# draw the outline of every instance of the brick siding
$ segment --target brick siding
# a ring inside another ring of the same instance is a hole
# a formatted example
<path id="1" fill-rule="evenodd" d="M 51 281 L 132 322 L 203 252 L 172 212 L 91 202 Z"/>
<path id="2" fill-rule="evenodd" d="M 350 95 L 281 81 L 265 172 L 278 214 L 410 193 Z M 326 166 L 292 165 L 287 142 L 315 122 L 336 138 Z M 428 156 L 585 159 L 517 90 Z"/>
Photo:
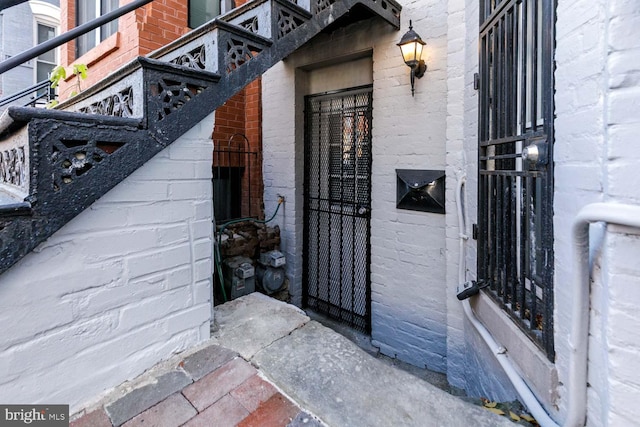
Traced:
<path id="1" fill-rule="evenodd" d="M 637 31 L 640 13 L 636 3 L 628 0 L 560 2 L 558 6 L 558 29 L 556 99 L 556 169 L 555 220 L 556 284 L 563 283 L 572 278 L 570 222 L 581 207 L 589 203 L 602 201 L 635 204 L 640 202 L 640 183 L 637 172 L 640 151 L 636 143 L 636 136 L 640 130 L 640 120 L 637 113 L 640 102 L 638 86 L 640 47 Z M 592 248 L 599 248 L 594 260 L 590 321 L 589 358 L 588 426 L 633 425 L 638 417 L 633 407 L 640 394 L 640 373 L 631 369 L 640 354 L 640 325 L 636 312 L 640 296 L 637 291 L 640 274 L 637 261 L 640 239 L 635 231 L 610 226 L 607 231 L 592 226 Z M 556 317 L 556 339 L 561 381 L 567 362 L 568 310 L 558 309 Z M 571 297 L 557 285 L 556 307 L 569 306 Z"/>
<path id="2" fill-rule="evenodd" d="M 209 137 L 213 119 L 212 114 L 84 211 L 4 274 L 0 288 L 0 321 L 4 327 L 0 331 L 0 401 L 7 403 L 44 403 L 57 402 L 70 404 L 72 413 L 100 393 L 138 375 L 160 360 L 209 338 L 211 311 L 212 242 L 211 153 Z"/>

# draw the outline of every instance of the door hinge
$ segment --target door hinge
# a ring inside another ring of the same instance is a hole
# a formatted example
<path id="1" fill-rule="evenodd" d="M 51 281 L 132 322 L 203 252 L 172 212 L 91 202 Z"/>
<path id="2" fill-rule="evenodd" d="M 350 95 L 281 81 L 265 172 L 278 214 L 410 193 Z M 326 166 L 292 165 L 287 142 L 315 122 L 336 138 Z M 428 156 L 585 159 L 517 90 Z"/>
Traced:
<path id="1" fill-rule="evenodd" d="M 474 80 L 473 82 L 474 90 L 479 90 L 480 82 L 479 74 L 478 73 L 474 73 Z"/>

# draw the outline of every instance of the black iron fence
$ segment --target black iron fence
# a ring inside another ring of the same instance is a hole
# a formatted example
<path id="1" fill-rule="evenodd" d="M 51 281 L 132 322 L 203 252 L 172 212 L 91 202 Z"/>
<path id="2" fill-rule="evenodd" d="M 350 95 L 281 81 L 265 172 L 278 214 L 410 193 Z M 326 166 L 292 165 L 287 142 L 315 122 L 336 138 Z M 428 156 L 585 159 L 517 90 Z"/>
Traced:
<path id="1" fill-rule="evenodd" d="M 259 205 L 259 193 L 253 184 L 252 178 L 261 178 L 256 172 L 258 165 L 258 151 L 251 151 L 249 141 L 244 134 L 234 134 L 223 144 L 216 143 L 213 153 L 213 192 L 214 210 L 216 217 L 216 222 L 220 223 L 235 219 L 249 217 L 257 217 L 262 213 Z"/>

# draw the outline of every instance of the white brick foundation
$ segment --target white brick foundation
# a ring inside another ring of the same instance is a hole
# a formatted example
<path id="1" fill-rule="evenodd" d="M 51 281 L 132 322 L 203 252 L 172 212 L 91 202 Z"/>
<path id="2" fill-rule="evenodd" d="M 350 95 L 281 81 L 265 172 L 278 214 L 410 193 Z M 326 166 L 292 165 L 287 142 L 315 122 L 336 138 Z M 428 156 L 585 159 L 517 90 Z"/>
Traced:
<path id="1" fill-rule="evenodd" d="M 102 392 L 140 374 L 160 360 L 209 338 L 211 314 L 212 230 L 211 161 L 212 146 L 210 138 L 213 121 L 213 113 L 75 218 L 0 277 L 0 403 L 51 403 L 70 404 L 73 412 Z"/>
<path id="2" fill-rule="evenodd" d="M 276 193 L 284 194 L 287 200 L 283 215 L 279 217 L 293 302 L 299 305 L 302 287 L 303 219 L 303 203 L 302 182 L 304 167 L 303 101 L 315 81 L 313 66 L 332 56 L 339 57 L 367 56 L 361 52 L 371 51 L 373 78 L 373 140 L 371 245 L 372 314 L 372 341 L 386 354 L 416 365 L 444 372 L 446 368 L 446 308 L 443 302 L 445 298 L 445 215 L 396 209 L 396 169 L 445 169 L 445 127 L 446 113 L 443 102 L 432 102 L 446 94 L 446 4 L 433 2 L 426 15 L 414 16 L 413 23 L 416 30 L 430 39 L 426 57 L 431 71 L 416 84 L 416 95 L 412 98 L 409 84 L 409 69 L 401 62 L 396 44 L 399 34 L 381 20 L 354 25 L 337 31 L 330 37 L 319 36 L 313 42 L 267 72 L 263 79 L 263 108 L 265 203 L 267 215 L 275 208 Z M 338 73 L 333 82 L 324 81 L 324 90 L 345 89 L 348 80 Z M 397 115 L 400 110 L 405 115 L 401 127 Z M 411 17 L 413 13 L 409 6 L 405 16 Z M 371 74 L 363 71 L 359 75 Z"/>

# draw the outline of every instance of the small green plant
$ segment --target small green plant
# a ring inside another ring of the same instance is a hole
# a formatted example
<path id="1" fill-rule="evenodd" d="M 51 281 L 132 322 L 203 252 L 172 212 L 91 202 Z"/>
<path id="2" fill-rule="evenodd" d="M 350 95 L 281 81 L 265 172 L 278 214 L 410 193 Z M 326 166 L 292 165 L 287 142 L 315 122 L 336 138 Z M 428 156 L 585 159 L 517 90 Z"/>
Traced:
<path id="1" fill-rule="evenodd" d="M 87 78 L 88 74 L 88 68 L 86 64 L 73 64 L 73 73 L 76 77 L 75 85 L 67 89 L 67 91 L 71 89 L 69 97 L 73 97 L 82 91 L 81 82 Z M 49 80 L 51 81 L 51 87 L 56 88 L 62 80 L 66 79 L 67 75 L 66 69 L 63 66 L 59 65 L 52 70 Z M 47 108 L 52 108 L 59 104 L 58 100 L 52 100 L 47 104 Z"/>

